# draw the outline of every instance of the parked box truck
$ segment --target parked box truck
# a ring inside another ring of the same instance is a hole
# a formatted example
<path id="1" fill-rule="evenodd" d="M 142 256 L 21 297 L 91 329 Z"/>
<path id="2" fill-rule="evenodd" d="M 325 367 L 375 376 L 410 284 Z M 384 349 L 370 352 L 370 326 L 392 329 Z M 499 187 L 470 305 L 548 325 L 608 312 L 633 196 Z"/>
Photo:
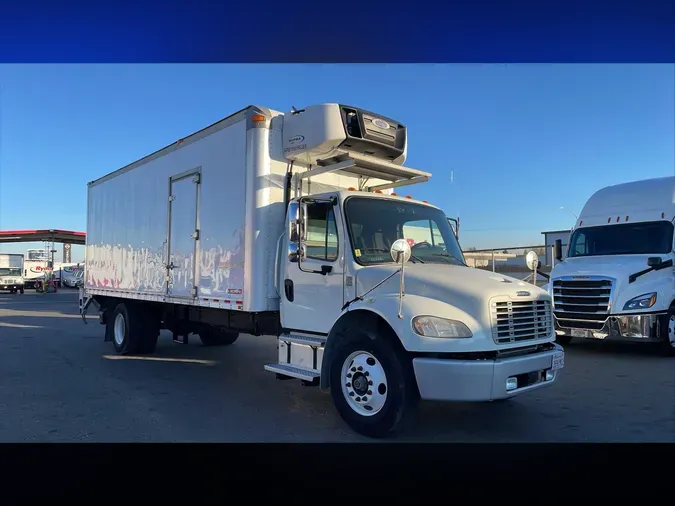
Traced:
<path id="1" fill-rule="evenodd" d="M 554 299 L 556 328 L 559 343 L 568 344 L 573 338 L 630 341 L 658 344 L 666 355 L 675 356 L 675 277 L 674 260 L 675 176 L 638 181 L 606 187 L 593 194 L 583 207 L 569 241 L 567 257 L 563 261 L 560 241 L 555 246 L 557 263 L 550 275 L 549 289 Z"/>
<path id="2" fill-rule="evenodd" d="M 552 384 L 564 363 L 563 349 L 554 342 L 551 297 L 545 290 L 511 278 L 467 267 L 449 220 L 438 207 L 397 194 L 392 190 L 428 180 L 431 174 L 403 166 L 407 151 L 407 128 L 399 122 L 358 108 L 335 104 L 323 104 L 283 113 L 254 105 L 89 184 L 84 288 L 79 293 L 83 317 L 92 301 L 98 309 L 106 338 L 120 354 L 152 353 L 161 328 L 171 330 L 175 341 L 186 342 L 189 334 L 198 335 L 204 345 L 232 345 L 240 334 L 271 335 L 278 339 L 278 356 L 264 368 L 282 379 L 294 378 L 330 391 L 337 411 L 355 431 L 378 438 L 399 429 L 421 399 L 441 401 L 488 401 L 505 399 Z"/>
<path id="3" fill-rule="evenodd" d="M 24 266 L 24 256 L 21 254 L 12 254 L 0 253 L 0 291 L 8 291 L 13 294 L 18 292 L 22 294 L 24 293 L 24 278 L 23 274 Z"/>

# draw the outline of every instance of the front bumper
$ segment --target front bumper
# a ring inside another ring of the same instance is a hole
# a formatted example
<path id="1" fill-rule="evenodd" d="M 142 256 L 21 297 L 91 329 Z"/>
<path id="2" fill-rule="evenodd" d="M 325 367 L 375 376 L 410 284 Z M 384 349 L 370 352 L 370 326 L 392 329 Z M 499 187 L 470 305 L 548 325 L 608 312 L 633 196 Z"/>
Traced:
<path id="1" fill-rule="evenodd" d="M 413 358 L 413 366 L 421 398 L 426 400 L 445 401 L 488 401 L 508 398 L 522 393 L 550 385 L 555 382 L 558 373 L 564 365 L 564 352 L 562 347 L 556 344 L 551 350 L 489 360 L 465 360 L 422 358 Z"/>
<path id="2" fill-rule="evenodd" d="M 6 284 L 0 283 L 0 291 L 16 290 L 20 290 L 25 286 L 22 284 Z"/>
<path id="3" fill-rule="evenodd" d="M 609 316 L 600 329 L 592 329 L 584 328 L 584 322 L 579 320 L 579 328 L 574 328 L 562 327 L 558 322 L 557 318 L 554 318 L 555 324 L 555 331 L 557 335 L 562 335 L 590 339 L 625 341 L 640 342 L 658 342 L 662 340 L 660 323 L 661 319 L 666 313 Z"/>

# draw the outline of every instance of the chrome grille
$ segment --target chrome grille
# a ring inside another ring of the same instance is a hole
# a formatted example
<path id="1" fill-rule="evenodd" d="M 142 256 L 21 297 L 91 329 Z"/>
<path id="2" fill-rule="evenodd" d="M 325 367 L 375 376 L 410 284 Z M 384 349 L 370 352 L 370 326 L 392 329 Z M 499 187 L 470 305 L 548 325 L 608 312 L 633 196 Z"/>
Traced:
<path id="1" fill-rule="evenodd" d="M 492 333 L 494 341 L 498 344 L 504 344 L 525 341 L 548 337 L 553 333 L 553 320 L 550 301 L 546 300 L 509 300 L 491 302 Z"/>
<path id="2" fill-rule="evenodd" d="M 586 279 L 553 279 L 554 312 L 559 325 L 566 328 L 578 328 L 594 330 L 600 330 L 606 321 L 610 308 L 613 280 L 606 278 L 594 278 L 590 277 Z"/>

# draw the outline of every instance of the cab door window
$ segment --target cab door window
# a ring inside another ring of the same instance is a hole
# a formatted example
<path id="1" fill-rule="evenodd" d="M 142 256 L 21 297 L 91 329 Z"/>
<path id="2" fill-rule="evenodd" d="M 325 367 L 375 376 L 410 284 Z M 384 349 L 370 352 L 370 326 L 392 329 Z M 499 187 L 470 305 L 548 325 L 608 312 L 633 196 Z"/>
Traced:
<path id="1" fill-rule="evenodd" d="M 337 227 L 333 205 L 329 203 L 312 203 L 307 206 L 307 236 L 305 245 L 307 258 L 331 262 L 337 260 L 338 256 L 338 240 Z"/>

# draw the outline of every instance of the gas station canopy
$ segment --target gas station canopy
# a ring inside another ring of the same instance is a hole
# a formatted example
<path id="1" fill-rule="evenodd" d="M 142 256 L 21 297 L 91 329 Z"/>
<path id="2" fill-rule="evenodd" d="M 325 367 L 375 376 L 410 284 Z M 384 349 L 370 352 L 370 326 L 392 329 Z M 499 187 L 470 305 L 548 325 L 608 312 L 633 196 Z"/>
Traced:
<path id="1" fill-rule="evenodd" d="M 47 241 L 59 243 L 66 243 L 80 245 L 85 245 L 86 234 L 83 232 L 70 231 L 54 229 L 45 229 L 43 230 L 20 230 L 0 231 L 0 243 L 27 242 L 42 242 Z"/>

